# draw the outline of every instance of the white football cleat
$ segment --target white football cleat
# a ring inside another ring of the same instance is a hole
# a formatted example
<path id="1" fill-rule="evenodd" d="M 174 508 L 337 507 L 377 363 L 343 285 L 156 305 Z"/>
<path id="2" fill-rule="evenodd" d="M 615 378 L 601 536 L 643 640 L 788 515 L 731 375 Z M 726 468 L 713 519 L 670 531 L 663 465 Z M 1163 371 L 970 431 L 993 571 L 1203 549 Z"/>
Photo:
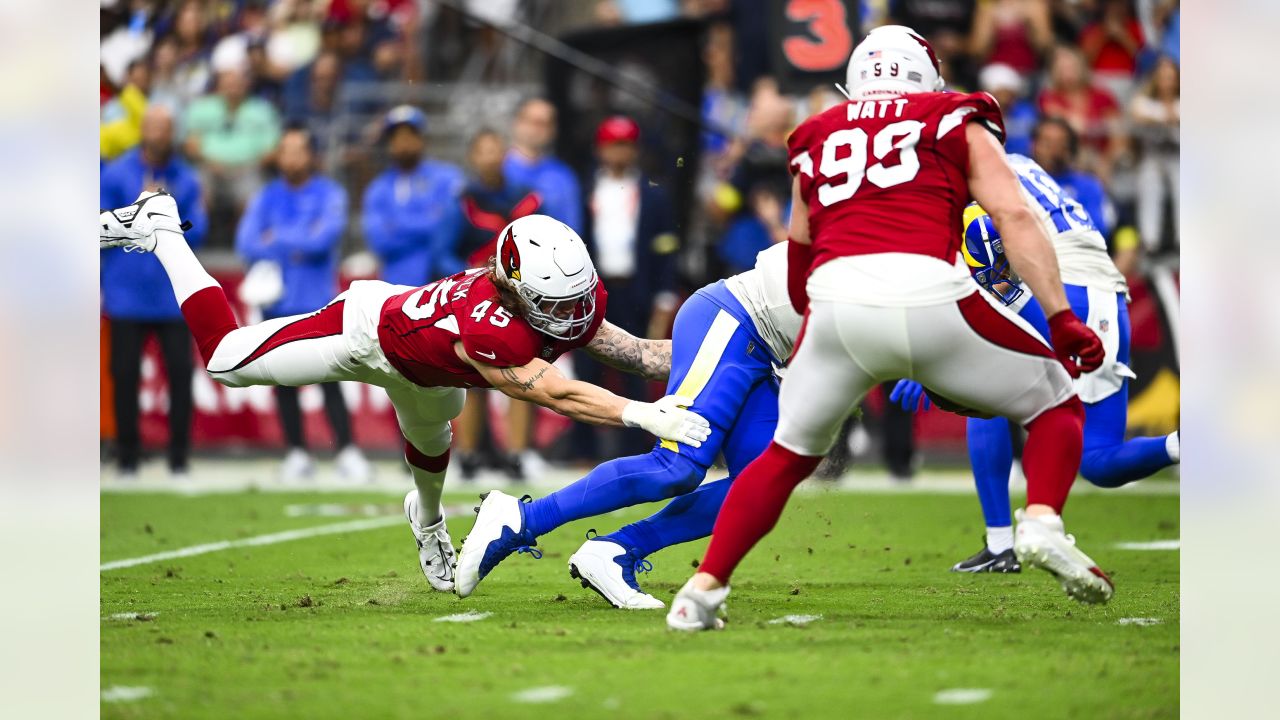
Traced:
<path id="1" fill-rule="evenodd" d="M 421 523 L 422 513 L 418 500 L 418 492 L 415 488 L 405 495 L 403 506 L 418 548 L 420 569 L 433 589 L 440 592 L 452 592 L 454 588 L 454 569 L 455 552 L 446 526 L 443 508 L 439 509 L 439 520 L 430 526 Z"/>
<path id="2" fill-rule="evenodd" d="M 286 455 L 280 467 L 280 480 L 285 483 L 295 483 L 311 478 L 315 472 L 315 462 L 309 452 L 300 448 L 293 448 Z"/>
<path id="3" fill-rule="evenodd" d="M 1065 533 L 1061 517 L 1056 515 L 1029 517 L 1020 509 L 1015 512 L 1017 523 L 1014 540 L 1014 551 L 1024 568 L 1041 568 L 1055 576 L 1069 596 L 1083 603 L 1100 604 L 1110 600 L 1114 592 L 1113 583 L 1094 561 L 1076 547 L 1074 537 Z"/>
<path id="4" fill-rule="evenodd" d="M 541 558 L 541 552 L 532 546 L 536 545 L 536 539 L 525 528 L 522 506 L 522 500 L 495 490 L 481 495 L 482 503 L 477 509 L 477 517 L 471 531 L 464 540 L 456 567 L 456 579 L 455 592 L 462 598 L 469 596 L 481 580 L 491 572 L 499 562 L 514 553 L 530 553 L 536 558 Z"/>
<path id="5" fill-rule="evenodd" d="M 616 608 L 635 610 L 664 609 L 665 605 L 662 601 L 642 591 L 635 578 L 636 569 L 648 570 L 651 566 L 648 561 L 638 557 L 613 541 L 589 538 L 569 559 L 570 576 L 579 580 L 584 588 L 593 590 Z"/>
<path id="6" fill-rule="evenodd" d="M 707 591 L 699 590 L 692 587 L 692 577 L 681 589 L 672 601 L 671 609 L 665 618 L 669 629 L 690 632 L 709 630 L 722 630 L 725 624 L 719 613 L 729 592 L 729 586 Z"/>
<path id="7" fill-rule="evenodd" d="M 161 190 L 155 192 L 143 192 L 133 204 L 112 210 L 100 211 L 100 248 L 124 247 L 126 251 L 153 252 L 156 245 L 155 231 L 164 230 L 181 234 L 188 225 L 181 220 L 175 199 L 168 193 Z"/>
<path id="8" fill-rule="evenodd" d="M 354 445 L 347 445 L 335 456 L 335 464 L 339 476 L 346 481 L 358 484 L 367 484 L 373 481 L 374 472 L 373 467 L 359 448 Z"/>

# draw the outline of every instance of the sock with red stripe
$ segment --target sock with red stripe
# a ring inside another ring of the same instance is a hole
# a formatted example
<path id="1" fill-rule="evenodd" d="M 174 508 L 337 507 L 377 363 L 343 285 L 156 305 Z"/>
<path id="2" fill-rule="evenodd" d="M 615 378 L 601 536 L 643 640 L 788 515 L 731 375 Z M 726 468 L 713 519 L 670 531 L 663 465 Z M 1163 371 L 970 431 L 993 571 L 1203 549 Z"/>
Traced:
<path id="1" fill-rule="evenodd" d="M 221 340 L 230 332 L 237 329 L 238 325 L 222 288 L 216 284 L 197 291 L 181 304 L 181 311 L 208 367 Z"/>
<path id="2" fill-rule="evenodd" d="M 443 517 L 440 505 L 445 476 L 450 454 L 447 446 L 441 455 L 428 455 L 406 440 L 405 445 L 405 456 L 411 470 L 419 495 L 419 507 L 422 513 L 420 519 L 424 526 L 435 524 Z"/>
<path id="3" fill-rule="evenodd" d="M 760 539 L 773 529 L 793 489 L 815 470 L 822 458 L 797 454 L 772 441 L 764 452 L 743 470 L 733 483 L 716 520 L 710 545 L 699 569 L 727 585 L 737 565 Z"/>
<path id="4" fill-rule="evenodd" d="M 1022 464 L 1027 484 L 1027 505 L 1046 504 L 1060 514 L 1079 470 L 1083 445 L 1084 406 L 1077 396 L 1043 413 L 1026 426 L 1028 435 L 1024 448 Z"/>
<path id="5" fill-rule="evenodd" d="M 218 283 L 201 265 L 182 234 L 164 230 L 156 230 L 156 245 L 154 253 L 164 268 L 168 276 L 178 304 L 182 305 L 193 295 L 204 288 L 218 287 Z"/>
<path id="6" fill-rule="evenodd" d="M 166 230 L 156 230 L 155 254 L 168 275 L 175 297 L 207 365 L 223 337 L 238 326 L 223 290 L 201 265 L 182 234 Z"/>

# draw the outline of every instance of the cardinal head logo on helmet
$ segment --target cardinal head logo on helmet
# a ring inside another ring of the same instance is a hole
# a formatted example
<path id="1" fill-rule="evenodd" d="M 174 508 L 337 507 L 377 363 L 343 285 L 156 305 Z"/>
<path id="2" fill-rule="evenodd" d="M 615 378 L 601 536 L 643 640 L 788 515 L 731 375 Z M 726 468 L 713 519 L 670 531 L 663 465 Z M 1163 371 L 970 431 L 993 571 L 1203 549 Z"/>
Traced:
<path id="1" fill-rule="evenodd" d="M 521 280 L 520 267 L 520 256 L 519 249 L 515 242 L 514 232 L 510 232 L 506 242 L 502 243 L 499 260 L 505 275 L 509 278 L 515 280 Z"/>

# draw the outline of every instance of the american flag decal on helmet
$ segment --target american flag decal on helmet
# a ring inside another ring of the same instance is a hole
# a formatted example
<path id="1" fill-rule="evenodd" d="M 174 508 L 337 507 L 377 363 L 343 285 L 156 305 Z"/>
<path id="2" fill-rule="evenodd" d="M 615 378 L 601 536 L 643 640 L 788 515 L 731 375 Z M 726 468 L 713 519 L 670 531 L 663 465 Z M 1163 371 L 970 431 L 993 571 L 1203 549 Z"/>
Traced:
<path id="1" fill-rule="evenodd" d="M 514 241 L 514 233 L 510 232 L 507 237 L 501 248 L 499 261 L 507 277 L 516 280 L 520 280 L 520 256 L 519 251 Z"/>

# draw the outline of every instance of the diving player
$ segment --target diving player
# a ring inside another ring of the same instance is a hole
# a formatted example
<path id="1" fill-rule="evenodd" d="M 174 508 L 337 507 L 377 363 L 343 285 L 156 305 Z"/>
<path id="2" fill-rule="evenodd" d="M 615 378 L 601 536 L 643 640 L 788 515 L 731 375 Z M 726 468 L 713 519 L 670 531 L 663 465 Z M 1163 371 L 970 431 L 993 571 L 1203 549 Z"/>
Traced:
<path id="1" fill-rule="evenodd" d="M 568 226 L 548 216 L 531 215 L 515 220 L 500 233 L 490 266 L 463 271 L 419 288 L 360 280 L 319 311 L 239 327 L 220 285 L 205 271 L 183 238 L 181 221 L 172 196 L 162 193 L 143 193 L 132 206 L 100 212 L 100 246 L 155 253 L 170 278 L 180 308 L 205 360 L 208 373 L 216 382 L 233 388 L 254 385 L 302 385 L 348 380 L 384 387 L 395 409 L 416 488 L 405 496 L 404 509 L 418 547 L 420 568 L 435 591 L 454 590 L 453 551 L 440 501 L 449 455 L 451 420 L 461 411 L 465 387 L 493 387 L 516 399 L 533 402 L 577 420 L 594 424 L 639 427 L 665 439 L 697 447 L 710 433 L 706 420 L 680 407 L 681 399 L 666 397 L 654 403 L 628 401 L 594 385 L 567 379 L 550 363 L 573 348 L 584 348 L 605 363 L 659 380 L 670 367 L 668 341 L 639 340 L 604 321 L 606 294 L 582 239 Z M 314 253 L 306 232 L 271 239 L 280 254 Z"/>
<path id="2" fill-rule="evenodd" d="M 1127 284 L 1107 254 L 1105 242 L 1088 213 L 1030 158 L 1015 154 L 1008 157 L 1057 251 L 1065 290 L 1073 313 L 1101 338 L 1106 353 L 1101 367 L 1076 379 L 1076 391 L 1086 407 L 1080 475 L 1095 485 L 1112 489 L 1143 478 L 1180 461 L 1179 432 L 1162 437 L 1141 437 L 1125 441 L 1129 379 L 1130 324 L 1127 308 Z M 984 547 L 975 555 L 951 567 L 954 572 L 1020 572 L 1013 546 L 1008 482 L 1013 456 L 1007 419 L 969 417 L 967 424 L 968 451 L 987 528 Z M 1044 339 L 1049 337 L 1044 313 L 1030 291 L 1012 276 L 998 229 L 981 207 L 974 203 L 965 209 L 963 255 L 977 283 L 1031 324 Z M 889 397 L 910 411 L 927 401 L 918 382 L 902 380 Z"/>
<path id="3" fill-rule="evenodd" d="M 458 558 L 456 592 L 466 598 L 500 561 L 517 551 L 541 555 L 534 547 L 539 537 L 571 521 L 646 502 L 677 497 L 652 517 L 629 525 L 612 534 L 588 539 L 569 560 L 570 574 L 620 609 L 662 609 L 665 603 L 642 591 L 635 579 L 635 570 L 648 567 L 646 556 L 668 546 L 708 536 L 733 478 L 766 447 L 777 423 L 778 382 L 774 372 L 789 358 L 802 318 L 791 306 L 786 290 L 786 248 L 780 244 L 759 253 L 755 268 L 698 290 L 678 311 L 674 324 L 668 392 L 693 399 L 689 409 L 711 422 L 711 436 L 699 447 L 667 441 L 659 442 L 649 454 L 608 461 L 572 485 L 526 504 L 497 490 L 487 494 Z M 723 451 L 730 477 L 701 485 L 711 464 Z"/>

